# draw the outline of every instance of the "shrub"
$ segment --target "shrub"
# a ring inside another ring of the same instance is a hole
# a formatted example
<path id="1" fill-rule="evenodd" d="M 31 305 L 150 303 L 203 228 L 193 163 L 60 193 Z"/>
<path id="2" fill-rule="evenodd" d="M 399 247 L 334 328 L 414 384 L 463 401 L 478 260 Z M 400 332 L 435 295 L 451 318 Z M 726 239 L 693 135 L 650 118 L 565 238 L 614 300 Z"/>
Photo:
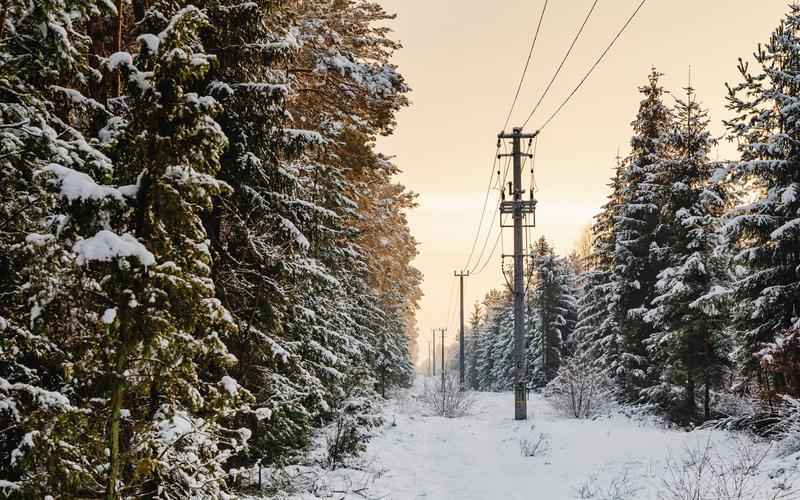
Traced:
<path id="1" fill-rule="evenodd" d="M 545 396 L 550 399 L 555 409 L 564 415 L 575 418 L 589 418 L 603 412 L 609 411 L 615 406 L 614 399 L 613 386 L 606 376 L 599 372 L 584 366 L 580 366 L 576 358 L 569 358 L 560 368 L 556 377 L 545 387 Z"/>
<path id="2" fill-rule="evenodd" d="M 523 437 L 520 441 L 520 446 L 521 452 L 524 457 L 536 457 L 548 453 L 550 449 L 549 437 L 544 433 L 539 432 L 537 435 L 529 437 Z M 535 426 L 531 426 L 531 431 L 535 431 Z"/>
<path id="3" fill-rule="evenodd" d="M 424 404 L 434 413 L 440 415 L 450 418 L 455 418 L 467 415 L 471 410 L 474 404 L 474 397 L 469 391 L 461 390 L 459 384 L 458 377 L 454 375 L 445 375 L 444 391 L 440 383 L 425 383 L 422 399 Z"/>
<path id="4" fill-rule="evenodd" d="M 666 476 L 662 477 L 659 498 L 665 500 L 723 499 L 728 500 L 771 500 L 796 498 L 797 493 L 790 484 L 782 483 L 770 488 L 760 469 L 770 450 L 769 446 L 754 446 L 753 442 L 746 438 L 739 438 L 733 451 L 726 450 L 722 453 L 712 444 L 710 438 L 706 442 L 685 449 L 684 455 L 678 459 L 672 458 L 667 461 Z"/>

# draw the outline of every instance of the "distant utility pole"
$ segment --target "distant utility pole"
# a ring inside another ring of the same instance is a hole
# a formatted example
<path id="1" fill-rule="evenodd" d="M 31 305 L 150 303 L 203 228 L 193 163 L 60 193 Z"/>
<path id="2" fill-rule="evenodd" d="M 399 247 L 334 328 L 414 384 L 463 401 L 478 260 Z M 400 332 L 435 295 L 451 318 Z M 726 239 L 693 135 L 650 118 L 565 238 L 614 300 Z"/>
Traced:
<path id="1" fill-rule="evenodd" d="M 445 355 L 444 340 L 444 336 L 447 328 L 440 328 L 441 338 L 441 368 L 442 390 L 444 393 L 445 383 Z"/>
<path id="2" fill-rule="evenodd" d="M 536 203 L 531 192 L 529 200 L 523 200 L 522 179 L 522 161 L 521 140 L 526 139 L 533 139 L 538 135 L 538 131 L 532 134 L 524 134 L 521 128 L 515 127 L 510 135 L 503 132 L 498 135 L 498 140 L 511 139 L 513 147 L 511 155 L 513 159 L 513 201 L 502 201 L 500 206 L 501 214 L 513 214 L 514 244 L 514 280 L 513 285 L 514 307 L 514 361 L 515 365 L 514 380 L 515 420 L 527 420 L 527 390 L 526 386 L 527 372 L 527 362 L 524 327 L 525 317 L 523 250 L 523 214 L 535 214 Z"/>
<path id="3" fill-rule="evenodd" d="M 440 328 L 441 336 L 441 372 L 442 394 L 443 402 L 442 407 L 443 415 L 446 415 L 446 396 L 445 373 L 445 367 L 444 340 L 444 336 L 447 328 Z"/>
<path id="4" fill-rule="evenodd" d="M 459 389 L 464 391 L 465 385 L 465 349 L 464 326 L 464 277 L 470 277 L 470 271 L 454 272 L 454 276 L 460 277 L 460 319 L 459 342 Z"/>
<path id="5" fill-rule="evenodd" d="M 436 329 L 432 329 L 432 343 L 433 347 L 432 352 L 432 377 L 436 377 L 436 362 L 435 358 L 436 350 Z"/>
<path id="6" fill-rule="evenodd" d="M 432 354 L 431 343 L 429 340 L 427 344 L 428 348 L 428 372 L 431 377 L 432 375 L 432 365 L 433 367 L 431 356 Z"/>

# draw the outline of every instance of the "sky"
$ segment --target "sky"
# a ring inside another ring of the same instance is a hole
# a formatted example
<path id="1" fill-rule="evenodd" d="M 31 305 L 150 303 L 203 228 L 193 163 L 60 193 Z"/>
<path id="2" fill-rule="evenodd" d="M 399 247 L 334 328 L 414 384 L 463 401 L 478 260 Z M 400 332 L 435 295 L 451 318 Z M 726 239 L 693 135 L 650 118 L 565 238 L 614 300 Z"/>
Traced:
<path id="1" fill-rule="evenodd" d="M 393 157 L 403 172 L 397 180 L 419 195 L 419 207 L 409 213 L 410 228 L 420 244 L 415 266 L 424 273 L 423 298 L 418 316 L 420 331 L 420 363 L 425 363 L 432 328 L 447 328 L 446 343 L 456 342 L 458 327 L 457 287 L 453 272 L 465 267 L 475 237 L 492 168 L 498 134 L 508 113 L 545 0 L 376 0 L 397 18 L 389 24 L 404 47 L 392 58 L 411 87 L 411 106 L 401 111 L 394 135 L 378 140 L 378 150 Z M 530 238 L 546 237 L 562 255 L 569 252 L 604 201 L 617 153 L 627 154 L 633 120 L 640 100 L 639 87 L 645 84 L 652 66 L 665 75 L 661 83 L 676 97 L 682 96 L 690 78 L 700 100 L 709 109 L 714 134 L 724 134 L 726 83 L 739 83 L 738 58 L 750 60 L 759 42 L 765 42 L 787 10 L 788 0 L 648 0 L 640 13 L 583 87 L 539 137 L 535 166 L 537 225 Z M 547 85 L 594 0 L 550 0 L 528 73 L 509 127 L 521 125 Z M 536 130 L 574 88 L 641 0 L 599 0 L 586 28 L 549 93 L 525 130 Z M 488 256 L 497 234 L 498 220 L 490 227 L 498 192 L 492 191 L 476 254 L 480 254 L 488 229 L 492 229 L 484 260 L 490 258 L 483 272 L 465 280 L 465 317 L 490 289 L 503 285 L 499 254 Z M 720 158 L 734 158 L 735 148 L 723 140 L 717 153 Z M 505 230 L 504 245 L 507 254 L 511 245 L 511 230 Z"/>

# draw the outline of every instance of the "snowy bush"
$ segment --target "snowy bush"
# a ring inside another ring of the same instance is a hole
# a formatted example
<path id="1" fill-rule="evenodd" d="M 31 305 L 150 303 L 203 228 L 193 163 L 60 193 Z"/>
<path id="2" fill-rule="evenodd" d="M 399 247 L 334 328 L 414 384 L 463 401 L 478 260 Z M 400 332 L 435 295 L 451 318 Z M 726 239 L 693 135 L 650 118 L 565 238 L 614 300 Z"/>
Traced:
<path id="1" fill-rule="evenodd" d="M 366 450 L 366 446 L 374 428 L 380 426 L 383 421 L 379 409 L 375 403 L 373 395 L 361 382 L 368 379 L 363 373 L 355 372 L 346 377 L 343 381 L 344 389 L 340 397 L 334 401 L 334 418 L 332 424 L 326 429 L 325 438 L 327 467 L 334 469 L 341 465 L 346 458 L 357 456 Z"/>
<path id="2" fill-rule="evenodd" d="M 575 493 L 576 500 L 636 500 L 641 488 L 632 476 L 629 469 L 625 469 L 623 472 L 611 478 L 607 484 L 601 483 L 597 476 L 593 476 L 578 487 Z"/>
<path id="3" fill-rule="evenodd" d="M 661 479 L 659 500 L 723 499 L 728 500 L 772 500 L 797 498 L 798 493 L 786 479 L 770 487 L 766 482 L 762 468 L 770 450 L 770 446 L 755 446 L 752 441 L 745 438 L 737 438 L 735 448 L 722 450 L 713 444 L 710 439 L 693 447 L 689 445 L 680 458 L 671 458 L 667 461 L 665 474 Z"/>
<path id="4" fill-rule="evenodd" d="M 570 358 L 559 368 L 558 375 L 545 387 L 545 395 L 551 402 L 556 410 L 566 416 L 577 418 L 589 418 L 603 412 L 610 411 L 615 405 L 613 395 L 613 387 L 610 381 L 604 375 L 585 366 L 580 366 L 578 360 Z"/>
<path id="5" fill-rule="evenodd" d="M 550 446 L 549 437 L 544 433 L 538 432 L 540 433 L 534 435 L 533 431 L 531 437 L 524 437 L 520 439 L 520 449 L 523 457 L 533 457 L 540 456 L 549 452 Z M 535 430 L 535 426 L 531 426 L 531 431 Z"/>
<path id="6" fill-rule="evenodd" d="M 775 429 L 780 440 L 778 447 L 779 454 L 786 456 L 800 452 L 800 400 L 786 396 L 784 396 L 785 405 L 779 410 L 779 420 L 775 427 Z"/>
<path id="7" fill-rule="evenodd" d="M 472 394 L 465 390 L 460 390 L 458 377 L 454 375 L 446 375 L 443 389 L 441 382 L 425 383 L 422 396 L 423 402 L 428 409 L 436 414 L 451 418 L 455 418 L 462 417 L 469 414 L 474 404 L 474 398 Z"/>

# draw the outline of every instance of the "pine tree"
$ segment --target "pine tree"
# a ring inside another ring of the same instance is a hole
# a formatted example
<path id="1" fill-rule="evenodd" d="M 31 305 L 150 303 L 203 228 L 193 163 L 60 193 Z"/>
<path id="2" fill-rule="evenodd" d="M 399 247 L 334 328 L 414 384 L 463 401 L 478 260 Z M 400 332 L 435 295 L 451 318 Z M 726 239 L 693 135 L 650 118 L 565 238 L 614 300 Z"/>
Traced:
<path id="1" fill-rule="evenodd" d="M 587 263 L 588 270 L 579 278 L 582 282 L 582 292 L 578 301 L 578 318 L 575 335 L 576 343 L 576 354 L 585 362 L 598 372 L 606 374 L 610 378 L 615 378 L 621 369 L 620 360 L 620 337 L 618 324 L 620 316 L 618 310 L 617 284 L 614 279 L 616 239 L 615 224 L 620 201 L 622 186 L 622 165 L 618 160 L 614 176 L 609 185 L 611 191 L 601 212 L 595 216 L 592 232 L 593 236 L 591 253 Z"/>
<path id="2" fill-rule="evenodd" d="M 659 381 L 655 385 L 644 390 L 645 399 L 659 403 L 675 420 L 685 423 L 711 418 L 710 390 L 719 386 L 726 361 L 726 340 L 724 329 L 727 315 L 725 304 L 725 260 L 717 251 L 717 221 L 725 204 L 719 185 L 711 182 L 714 166 L 709 159 L 709 153 L 715 142 L 708 131 L 708 113 L 697 103 L 693 88 L 687 88 L 687 100 L 678 100 L 675 109 L 676 127 L 670 138 L 670 145 L 674 159 L 663 163 L 661 184 L 664 189 L 660 215 L 660 232 L 668 235 L 664 247 L 668 248 L 666 268 L 660 272 L 655 288 L 657 295 L 645 317 L 657 329 L 646 341 L 648 350 L 650 379 Z M 701 384 L 704 388 L 704 412 L 701 418 L 697 409 L 698 389 Z"/>
<path id="3" fill-rule="evenodd" d="M 636 119 L 632 124 L 635 134 L 631 141 L 632 149 L 621 173 L 621 193 L 614 226 L 615 256 L 614 280 L 618 299 L 616 306 L 621 337 L 619 379 L 628 399 L 638 399 L 639 389 L 649 385 L 647 378 L 647 354 L 644 343 L 652 332 L 652 328 L 644 321 L 643 316 L 647 306 L 654 297 L 654 288 L 658 272 L 662 269 L 666 251 L 661 245 L 665 234 L 656 234 L 659 227 L 659 208 L 662 202 L 659 175 L 664 160 L 668 158 L 667 135 L 671 129 L 672 113 L 662 101 L 664 90 L 659 84 L 660 73 L 653 70 L 649 77 L 649 84 L 639 89 L 644 96 Z"/>
<path id="4" fill-rule="evenodd" d="M 465 342 L 466 384 L 467 388 L 474 389 L 479 389 L 478 379 L 479 377 L 478 367 L 479 355 L 478 348 L 481 342 L 482 332 L 481 326 L 483 311 L 479 302 L 475 302 L 469 321 L 469 329 L 466 335 Z"/>
<path id="5" fill-rule="evenodd" d="M 409 381 L 421 274 L 410 265 L 417 251 L 403 212 L 414 204 L 412 195 L 391 180 L 399 170 L 373 149 L 375 136 L 392 132 L 395 111 L 407 104 L 404 78 L 386 60 L 398 45 L 388 37 L 385 11 L 370 2 L 215 3 L 204 5 L 133 0 L 132 4 L 67 1 L 7 5 L 0 63 L 2 138 L 0 268 L 11 279 L 0 281 L 0 383 L 2 438 L 3 472 L 12 494 L 25 498 L 57 492 L 66 496 L 116 497 L 158 493 L 160 498 L 223 497 L 231 491 L 228 468 L 280 460 L 306 445 L 315 426 L 349 415 L 355 436 L 374 424 L 375 393 Z"/>
<path id="6" fill-rule="evenodd" d="M 571 336 L 575 326 L 574 314 L 576 310 L 574 284 L 574 278 L 567 262 L 556 257 L 551 247 L 543 236 L 533 248 L 534 264 L 534 280 L 531 292 L 532 323 L 535 332 L 529 342 L 533 344 L 529 351 L 538 352 L 533 361 L 529 375 L 530 380 L 534 385 L 543 386 L 555 377 L 561 362 L 562 356 L 566 354 L 566 345 Z"/>
<path id="7" fill-rule="evenodd" d="M 733 285 L 735 327 L 740 341 L 738 361 L 746 378 L 757 383 L 766 395 L 789 391 L 786 374 L 766 371 L 760 365 L 765 359 L 758 356 L 764 346 L 775 341 L 778 332 L 797 326 L 800 307 L 800 284 L 798 248 L 800 244 L 800 195 L 800 155 L 797 144 L 800 134 L 798 115 L 800 64 L 800 5 L 790 5 L 788 13 L 774 32 L 768 44 L 759 47 L 755 55 L 758 71 L 753 74 L 749 65 L 740 60 L 739 69 L 743 82 L 729 89 L 728 108 L 737 115 L 726 124 L 732 137 L 738 142 L 742 160 L 733 166 L 733 178 L 738 184 L 751 186 L 755 199 L 728 212 L 724 232 L 733 249 L 736 279 Z"/>

